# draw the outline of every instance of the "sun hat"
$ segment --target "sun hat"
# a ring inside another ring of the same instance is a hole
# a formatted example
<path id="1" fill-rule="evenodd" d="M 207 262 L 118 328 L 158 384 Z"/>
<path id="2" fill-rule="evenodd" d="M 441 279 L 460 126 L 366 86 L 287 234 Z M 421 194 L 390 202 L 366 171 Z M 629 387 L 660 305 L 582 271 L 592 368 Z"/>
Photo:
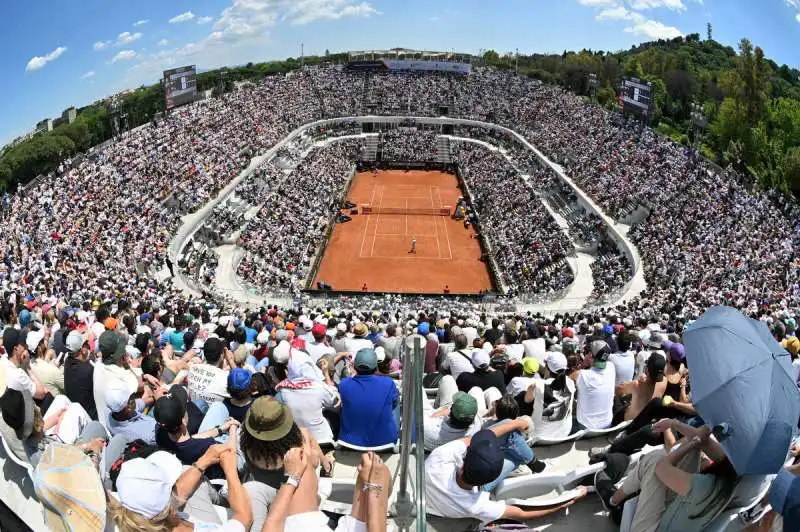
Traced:
<path id="1" fill-rule="evenodd" d="M 482 486 L 496 479 L 501 473 L 504 462 L 504 455 L 496 436 L 491 430 L 482 430 L 473 435 L 464 457 L 462 468 L 464 481 L 471 486 Z"/>
<path id="2" fill-rule="evenodd" d="M 246 414 L 244 426 L 248 433 L 253 437 L 262 441 L 276 441 L 287 435 L 295 424 L 290 409 L 270 396 L 262 396 L 255 400 Z"/>
<path id="3" fill-rule="evenodd" d="M 525 375 L 534 375 L 538 372 L 540 365 L 539 360 L 535 358 L 531 357 L 527 357 L 522 359 L 523 371 Z"/>
<path id="4" fill-rule="evenodd" d="M 453 397 L 451 409 L 451 415 L 455 420 L 463 422 L 470 422 L 474 420 L 478 410 L 476 399 L 467 393 L 459 390 Z"/>
<path id="5" fill-rule="evenodd" d="M 100 477 L 89 457 L 77 446 L 58 443 L 52 443 L 45 449 L 33 474 L 34 490 L 44 509 L 44 516 L 47 529 L 56 532 L 99 532 L 105 529 L 106 521 L 106 497 Z"/>

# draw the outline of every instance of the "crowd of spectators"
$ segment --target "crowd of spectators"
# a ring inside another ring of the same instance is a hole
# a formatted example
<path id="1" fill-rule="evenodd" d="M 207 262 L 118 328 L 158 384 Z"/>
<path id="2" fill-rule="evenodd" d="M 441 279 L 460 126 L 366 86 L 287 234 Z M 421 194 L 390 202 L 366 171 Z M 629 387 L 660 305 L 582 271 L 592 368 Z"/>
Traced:
<path id="1" fill-rule="evenodd" d="M 437 147 L 436 143 L 437 133 L 430 131 L 401 128 L 380 133 L 380 148 L 383 161 L 400 162 L 431 162 L 437 160 Z"/>

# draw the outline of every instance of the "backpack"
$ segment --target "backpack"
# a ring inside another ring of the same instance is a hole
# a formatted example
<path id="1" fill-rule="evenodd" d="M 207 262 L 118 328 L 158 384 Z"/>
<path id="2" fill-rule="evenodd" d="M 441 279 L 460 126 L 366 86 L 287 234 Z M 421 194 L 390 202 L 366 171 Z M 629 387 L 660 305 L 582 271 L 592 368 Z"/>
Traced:
<path id="1" fill-rule="evenodd" d="M 473 527 L 468 528 L 466 532 L 531 532 L 535 530 L 534 528 L 528 525 L 523 522 L 511 519 L 501 519 L 482 525 L 478 524 Z"/>
<path id="2" fill-rule="evenodd" d="M 128 443 L 122 454 L 111 466 L 109 470 L 109 477 L 112 483 L 112 491 L 116 491 L 116 482 L 121 470 L 122 464 L 135 458 L 146 458 L 152 454 L 160 450 L 158 446 L 149 444 L 140 439 L 138 439 Z"/>

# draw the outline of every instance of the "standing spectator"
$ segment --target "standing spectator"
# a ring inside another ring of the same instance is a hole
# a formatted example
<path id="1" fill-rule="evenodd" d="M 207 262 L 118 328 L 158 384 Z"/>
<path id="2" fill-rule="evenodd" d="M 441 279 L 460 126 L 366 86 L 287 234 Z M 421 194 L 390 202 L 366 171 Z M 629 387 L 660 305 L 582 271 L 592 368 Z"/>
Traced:
<path id="1" fill-rule="evenodd" d="M 78 330 L 73 330 L 67 335 L 66 344 L 68 355 L 64 362 L 64 371 L 65 393 L 70 400 L 80 404 L 84 408 L 91 419 L 98 420 L 98 415 L 93 395 L 94 386 L 93 382 L 94 374 L 94 368 L 90 361 L 91 352 L 89 347 L 87 334 Z"/>

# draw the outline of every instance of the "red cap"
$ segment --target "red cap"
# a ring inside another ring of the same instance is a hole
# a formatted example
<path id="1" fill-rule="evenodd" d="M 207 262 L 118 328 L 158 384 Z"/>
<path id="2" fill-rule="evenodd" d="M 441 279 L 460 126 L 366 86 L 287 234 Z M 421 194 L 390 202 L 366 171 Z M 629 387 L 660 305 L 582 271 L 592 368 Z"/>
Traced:
<path id="1" fill-rule="evenodd" d="M 561 333 L 562 331 L 562 337 L 571 338 L 575 337 L 574 336 L 574 331 L 573 329 L 568 327 L 563 327 Z"/>
<path id="2" fill-rule="evenodd" d="M 324 336 L 327 332 L 327 330 L 326 326 L 320 323 L 315 323 L 312 327 L 311 331 L 312 335 L 316 337 L 320 337 Z"/>
<path id="3" fill-rule="evenodd" d="M 37 304 L 35 300 L 32 300 L 25 302 L 24 306 L 29 310 L 31 310 L 36 307 Z"/>

